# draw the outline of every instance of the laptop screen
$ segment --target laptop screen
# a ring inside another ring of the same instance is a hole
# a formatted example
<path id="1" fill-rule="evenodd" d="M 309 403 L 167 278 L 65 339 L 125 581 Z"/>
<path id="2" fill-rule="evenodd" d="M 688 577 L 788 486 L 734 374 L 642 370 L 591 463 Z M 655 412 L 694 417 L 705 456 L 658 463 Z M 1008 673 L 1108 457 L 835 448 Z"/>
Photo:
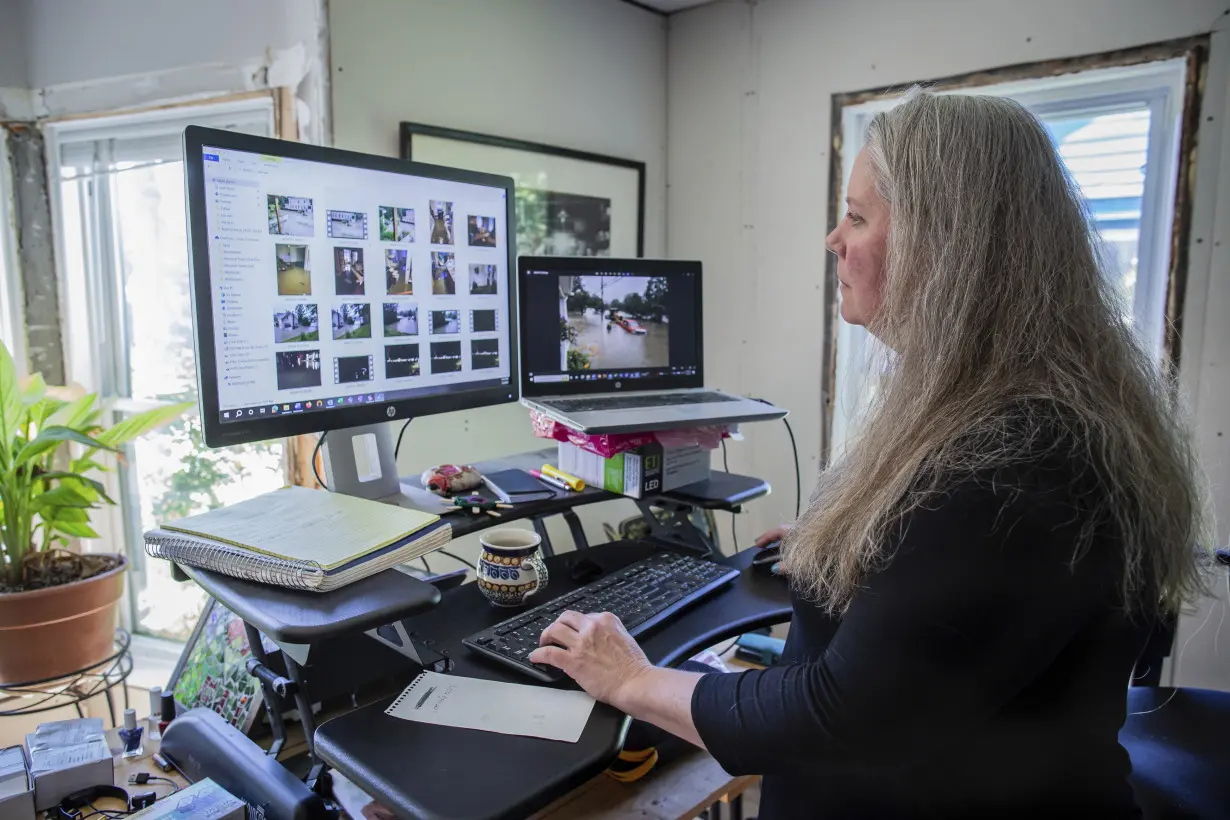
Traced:
<path id="1" fill-rule="evenodd" d="M 701 263 L 657 260 L 543 257 L 522 257 L 519 262 L 522 323 L 521 355 L 523 392 L 527 397 L 599 392 L 696 387 L 702 386 Z"/>

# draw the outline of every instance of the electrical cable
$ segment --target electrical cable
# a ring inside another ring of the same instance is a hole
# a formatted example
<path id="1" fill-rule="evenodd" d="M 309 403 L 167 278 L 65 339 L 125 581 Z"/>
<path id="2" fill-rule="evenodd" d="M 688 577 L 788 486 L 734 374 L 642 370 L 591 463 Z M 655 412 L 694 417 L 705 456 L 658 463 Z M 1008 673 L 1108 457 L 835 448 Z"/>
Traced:
<path id="1" fill-rule="evenodd" d="M 464 559 L 444 550 L 435 550 L 443 555 L 461 563 L 477 573 L 475 565 Z"/>
<path id="2" fill-rule="evenodd" d="M 736 513 L 732 511 L 731 516 L 732 548 L 736 554 L 741 551 L 739 545 L 736 527 Z M 727 451 L 725 439 L 720 440 L 723 457 L 723 468 L 725 472 L 729 473 Z"/>
<path id="3" fill-rule="evenodd" d="M 311 459 L 312 467 L 315 478 L 322 488 L 328 491 L 328 487 L 322 479 L 318 470 L 316 463 L 316 457 L 325 439 L 327 432 L 321 434 L 314 448 Z"/>
<path id="4" fill-rule="evenodd" d="M 180 785 L 170 778 L 152 775 L 151 775 L 147 779 L 150 781 L 157 781 L 168 784 L 172 786 L 172 791 L 160 796 L 159 799 L 163 799 L 168 796 L 177 793 L 180 789 Z"/>
<path id="5" fill-rule="evenodd" d="M 400 448 L 402 442 L 402 438 L 413 417 L 406 419 L 398 435 L 395 446 L 394 457 L 396 461 Z"/>
<path id="6" fill-rule="evenodd" d="M 419 558 L 429 575 L 434 574 L 429 565 L 425 557 Z"/>
<path id="7" fill-rule="evenodd" d="M 787 417 L 783 416 L 782 420 L 785 425 L 787 431 L 790 439 L 794 464 L 796 483 L 796 504 L 795 519 L 797 520 L 801 513 L 801 472 L 796 440 Z M 767 404 L 773 404 L 765 399 L 756 397 L 750 397 L 752 400 Z"/>

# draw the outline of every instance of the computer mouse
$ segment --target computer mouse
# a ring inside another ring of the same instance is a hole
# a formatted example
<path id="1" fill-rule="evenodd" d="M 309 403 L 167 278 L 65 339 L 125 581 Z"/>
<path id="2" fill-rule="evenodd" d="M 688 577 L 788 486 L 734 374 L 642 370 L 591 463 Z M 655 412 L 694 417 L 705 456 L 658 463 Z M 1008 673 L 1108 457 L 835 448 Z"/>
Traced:
<path id="1" fill-rule="evenodd" d="M 776 574 L 778 565 L 780 560 L 780 541 L 774 541 L 765 547 L 758 550 L 751 563 L 751 567 L 755 570 L 760 572 Z"/>

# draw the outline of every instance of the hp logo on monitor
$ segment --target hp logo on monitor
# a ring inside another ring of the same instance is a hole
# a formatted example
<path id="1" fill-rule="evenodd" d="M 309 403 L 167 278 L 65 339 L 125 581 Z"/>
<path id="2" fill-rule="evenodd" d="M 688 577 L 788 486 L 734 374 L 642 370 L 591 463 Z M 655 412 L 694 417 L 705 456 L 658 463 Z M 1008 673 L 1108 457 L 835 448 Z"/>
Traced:
<path id="1" fill-rule="evenodd" d="M 394 417 L 396 412 L 395 407 L 389 406 L 386 410 L 386 415 L 390 418 Z"/>

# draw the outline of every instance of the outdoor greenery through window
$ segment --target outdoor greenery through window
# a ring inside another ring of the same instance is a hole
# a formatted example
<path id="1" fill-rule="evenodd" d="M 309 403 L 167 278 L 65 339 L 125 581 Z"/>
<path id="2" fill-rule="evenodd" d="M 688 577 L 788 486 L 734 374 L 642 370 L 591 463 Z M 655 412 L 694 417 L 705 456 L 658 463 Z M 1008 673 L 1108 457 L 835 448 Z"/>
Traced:
<path id="1" fill-rule="evenodd" d="M 57 145 L 58 205 L 63 267 L 69 290 L 65 297 L 70 333 L 68 356 L 73 380 L 101 393 L 117 418 L 157 404 L 197 398 L 184 201 L 184 173 L 179 137 L 185 124 L 199 120 L 181 112 L 179 119 L 152 123 L 126 119 L 109 127 L 101 124 L 80 132 L 52 133 Z M 127 550 L 131 561 L 131 624 L 139 632 L 181 640 L 188 638 L 206 598 L 197 585 L 172 582 L 169 563 L 144 556 L 141 533 L 165 521 L 243 500 L 283 485 L 283 445 L 281 440 L 213 450 L 202 445 L 199 415 L 194 410 L 177 422 L 130 445 L 118 472 L 120 511 L 110 530 L 102 529 L 106 549 Z M 250 132 L 269 134 L 270 113 L 259 109 L 222 119 Z"/>

